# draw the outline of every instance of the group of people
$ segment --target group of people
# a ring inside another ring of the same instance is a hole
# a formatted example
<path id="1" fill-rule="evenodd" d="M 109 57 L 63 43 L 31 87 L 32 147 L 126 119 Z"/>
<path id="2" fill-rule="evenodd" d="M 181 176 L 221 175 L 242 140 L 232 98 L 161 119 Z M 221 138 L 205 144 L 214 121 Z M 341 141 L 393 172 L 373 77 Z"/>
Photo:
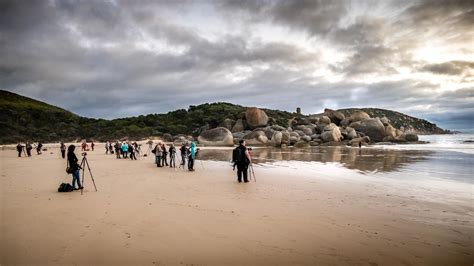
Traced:
<path id="1" fill-rule="evenodd" d="M 85 140 L 81 145 L 81 150 L 84 151 L 89 151 L 89 146 Z M 94 149 L 95 145 L 93 141 L 91 143 L 91 150 L 94 151 Z"/>
<path id="2" fill-rule="evenodd" d="M 157 167 L 161 167 L 168 166 L 172 168 L 176 168 L 176 164 L 177 152 L 176 148 L 173 143 L 169 147 L 164 143 L 159 143 L 151 150 L 155 155 L 155 162 Z M 186 143 L 182 144 L 183 145 L 179 148 L 180 156 L 180 167 L 185 167 L 187 161 L 187 167 L 189 171 L 194 171 L 194 163 L 195 157 L 198 151 L 195 146 L 193 141 L 190 146 Z M 169 165 L 168 162 L 168 156 L 169 158 Z"/>
<path id="3" fill-rule="evenodd" d="M 21 157 L 23 153 L 25 156 L 26 157 L 31 157 L 31 151 L 34 147 L 35 145 L 38 156 L 39 155 L 43 154 L 42 153 L 43 144 L 40 142 L 39 141 L 37 145 L 35 144 L 33 144 L 33 145 L 28 142 L 27 141 L 24 147 L 21 143 L 18 143 L 18 145 L 16 147 L 18 153 L 18 157 Z"/>
<path id="4" fill-rule="evenodd" d="M 177 158 L 177 150 L 173 143 L 169 147 L 164 143 L 159 143 L 151 150 L 152 144 L 150 141 L 149 148 L 155 155 L 155 162 L 158 168 L 168 166 L 172 168 L 176 168 L 176 159 L 180 160 L 180 165 L 184 170 L 187 164 L 188 171 L 195 171 L 194 166 L 195 159 L 199 151 L 196 147 L 195 142 L 187 143 L 182 144 L 179 150 L 180 156 Z M 234 149 L 233 158 L 234 168 L 237 167 L 237 174 L 238 182 L 249 182 L 248 175 L 248 169 L 252 161 L 249 150 L 246 146 L 245 140 L 241 140 L 238 147 Z M 137 160 L 136 154 L 140 155 L 140 145 L 135 142 L 121 142 L 118 141 L 114 143 L 110 142 L 105 143 L 106 154 L 116 154 L 116 159 L 126 159 Z M 66 148 L 65 144 L 61 141 L 60 146 L 61 155 L 64 160 L 67 151 L 67 159 L 73 178 L 72 185 L 75 190 L 77 182 L 78 189 L 82 189 L 79 172 L 81 168 L 78 163 L 78 159 L 74 153 L 75 145 L 70 145 Z M 23 153 L 30 158 L 33 147 L 28 141 L 24 147 L 20 142 L 17 146 L 18 156 L 21 157 Z M 42 154 L 42 149 L 43 145 L 40 141 L 36 146 L 36 150 L 38 155 Z M 82 151 L 88 150 L 87 142 L 81 144 Z M 91 145 L 92 151 L 94 148 L 94 144 L 92 141 Z"/>
<path id="5" fill-rule="evenodd" d="M 110 153 L 113 154 L 115 153 L 117 159 L 126 159 L 130 158 L 132 160 L 137 160 L 137 154 L 139 157 L 141 146 L 135 142 L 131 143 L 129 142 L 125 142 L 119 143 L 121 142 L 117 141 L 116 142 L 112 147 L 112 143 L 107 142 L 105 146 L 106 148 L 106 154 Z"/>

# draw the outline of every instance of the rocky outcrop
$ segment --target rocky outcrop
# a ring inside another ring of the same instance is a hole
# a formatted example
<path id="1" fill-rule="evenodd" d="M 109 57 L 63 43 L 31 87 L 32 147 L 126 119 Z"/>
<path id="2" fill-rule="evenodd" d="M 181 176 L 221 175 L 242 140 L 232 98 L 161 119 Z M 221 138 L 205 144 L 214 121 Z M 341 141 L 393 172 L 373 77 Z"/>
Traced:
<path id="1" fill-rule="evenodd" d="M 350 119 L 351 122 L 364 121 L 362 120 L 370 119 L 370 117 L 367 113 L 363 111 L 358 110 L 356 111 L 355 111 L 351 114 Z"/>
<path id="2" fill-rule="evenodd" d="M 404 137 L 405 137 L 405 140 L 410 142 L 414 142 L 419 140 L 418 135 L 417 135 L 413 133 L 406 133 Z"/>
<path id="3" fill-rule="evenodd" d="M 278 131 L 274 132 L 272 137 L 271 138 L 270 142 L 271 146 L 280 147 L 282 143 L 283 133 L 281 131 Z"/>
<path id="4" fill-rule="evenodd" d="M 232 130 L 235 122 L 234 120 L 230 119 L 226 118 L 228 119 L 226 119 L 222 122 L 220 126 L 229 129 L 227 130 Z"/>
<path id="5" fill-rule="evenodd" d="M 335 124 L 338 125 L 340 125 L 340 122 L 345 119 L 345 115 L 343 113 L 330 109 L 324 109 L 324 115 L 328 117 L 329 117 L 330 121 Z"/>
<path id="6" fill-rule="evenodd" d="M 338 126 L 336 124 L 332 123 L 331 123 L 324 128 L 324 130 L 321 135 L 321 140 L 322 138 L 323 142 L 337 142 L 341 141 L 342 137 L 341 133 Z"/>
<path id="7" fill-rule="evenodd" d="M 365 119 L 361 121 L 354 122 L 350 124 L 350 127 L 354 128 L 356 131 L 364 133 L 364 135 L 369 136 L 372 141 L 374 141 L 378 142 L 383 141 L 386 135 L 384 126 L 380 120 L 376 118 L 371 118 L 369 119 Z"/>
<path id="8" fill-rule="evenodd" d="M 385 133 L 387 138 L 389 138 L 389 140 L 395 140 L 397 138 L 396 129 L 392 126 L 389 124 L 385 127 Z"/>
<path id="9" fill-rule="evenodd" d="M 238 119 L 235 123 L 231 130 L 232 133 L 244 131 L 246 128 L 246 122 L 244 120 L 240 119 Z"/>
<path id="10" fill-rule="evenodd" d="M 331 119 L 327 116 L 324 115 L 320 117 L 319 120 L 319 124 L 325 124 L 327 125 L 331 123 Z"/>
<path id="11" fill-rule="evenodd" d="M 265 112 L 262 110 L 258 108 L 254 107 L 249 107 L 251 108 L 248 108 L 245 115 L 248 126 L 252 129 L 254 129 L 258 127 L 262 127 L 267 125 L 269 119 Z"/>
<path id="12" fill-rule="evenodd" d="M 262 145 L 267 144 L 268 140 L 268 139 L 263 131 L 259 130 L 257 131 L 253 131 L 243 137 L 243 138 L 249 146 L 250 145 Z"/>
<path id="13" fill-rule="evenodd" d="M 213 129 L 207 130 L 201 133 L 198 138 L 198 142 L 201 144 L 209 146 L 230 146 L 234 145 L 234 142 L 232 133 L 227 129 L 223 127 L 219 127 Z"/>

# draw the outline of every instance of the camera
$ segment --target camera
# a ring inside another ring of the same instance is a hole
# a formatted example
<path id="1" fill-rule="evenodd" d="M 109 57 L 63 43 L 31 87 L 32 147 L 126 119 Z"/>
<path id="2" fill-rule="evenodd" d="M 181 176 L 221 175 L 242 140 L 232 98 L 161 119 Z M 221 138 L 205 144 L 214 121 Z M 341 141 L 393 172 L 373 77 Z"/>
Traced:
<path id="1" fill-rule="evenodd" d="M 88 153 L 84 152 L 83 151 L 82 156 L 86 156 L 87 154 Z"/>

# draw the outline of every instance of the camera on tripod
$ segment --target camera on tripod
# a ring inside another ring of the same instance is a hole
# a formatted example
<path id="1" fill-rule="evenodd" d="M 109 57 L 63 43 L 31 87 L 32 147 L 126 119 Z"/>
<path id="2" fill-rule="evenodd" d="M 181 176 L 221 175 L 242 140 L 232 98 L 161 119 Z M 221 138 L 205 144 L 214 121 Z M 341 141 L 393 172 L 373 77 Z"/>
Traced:
<path id="1" fill-rule="evenodd" d="M 87 156 L 87 154 L 88 153 L 84 152 L 80 155 L 85 156 Z"/>

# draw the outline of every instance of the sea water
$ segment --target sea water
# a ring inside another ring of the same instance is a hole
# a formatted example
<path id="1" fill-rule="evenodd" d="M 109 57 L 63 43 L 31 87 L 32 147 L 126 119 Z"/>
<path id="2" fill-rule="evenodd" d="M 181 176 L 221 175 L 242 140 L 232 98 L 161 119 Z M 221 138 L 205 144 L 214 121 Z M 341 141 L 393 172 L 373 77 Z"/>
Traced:
<path id="1" fill-rule="evenodd" d="M 343 169 L 347 171 L 345 175 L 358 176 L 362 175 L 371 177 L 398 180 L 450 181 L 472 186 L 474 178 L 474 134 L 453 134 L 451 135 L 422 135 L 418 138 L 429 143 L 420 144 L 371 145 L 363 148 L 342 146 L 330 147 L 318 146 L 304 149 L 290 148 L 255 148 L 251 151 L 254 162 L 260 167 L 286 169 L 291 169 L 294 176 L 299 172 L 304 171 L 319 173 L 336 169 Z M 232 156 L 232 148 L 228 149 L 203 149 L 199 157 L 204 160 L 230 161 Z"/>

